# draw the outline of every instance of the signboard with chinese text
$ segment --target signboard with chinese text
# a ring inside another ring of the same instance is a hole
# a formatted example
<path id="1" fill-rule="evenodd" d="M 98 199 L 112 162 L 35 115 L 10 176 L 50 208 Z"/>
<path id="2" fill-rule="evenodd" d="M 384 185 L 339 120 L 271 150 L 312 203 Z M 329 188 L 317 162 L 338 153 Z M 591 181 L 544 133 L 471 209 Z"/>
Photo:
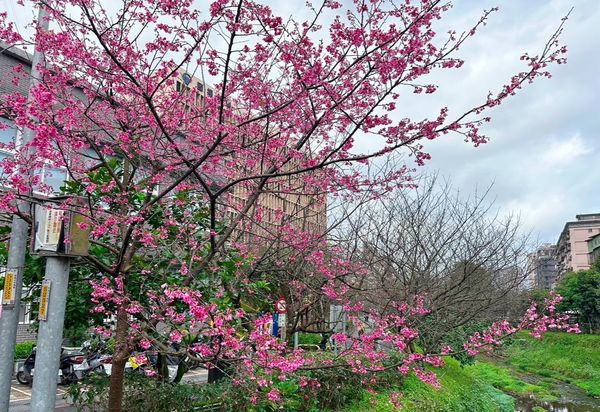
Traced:
<path id="1" fill-rule="evenodd" d="M 16 269 L 8 269 L 5 274 L 5 278 L 4 285 L 2 305 L 5 306 L 14 306 L 16 298 L 17 271 Z"/>
<path id="2" fill-rule="evenodd" d="M 46 321 L 48 316 L 48 306 L 49 302 L 50 294 L 51 281 L 47 280 L 42 281 L 42 286 L 40 295 L 39 312 L 38 316 L 39 320 Z"/>
<path id="3" fill-rule="evenodd" d="M 60 202 L 52 200 L 47 200 L 40 204 L 36 204 L 34 210 L 34 219 L 32 239 L 31 253 L 36 255 L 51 256 L 86 256 L 88 253 L 89 241 L 89 226 L 86 221 L 85 217 L 70 210 L 62 209 Z"/>

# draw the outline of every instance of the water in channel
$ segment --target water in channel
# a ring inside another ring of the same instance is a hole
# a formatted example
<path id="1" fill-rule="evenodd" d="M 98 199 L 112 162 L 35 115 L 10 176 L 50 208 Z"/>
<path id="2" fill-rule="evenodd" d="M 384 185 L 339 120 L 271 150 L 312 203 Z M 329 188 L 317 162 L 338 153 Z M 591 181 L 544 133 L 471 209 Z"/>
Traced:
<path id="1" fill-rule="evenodd" d="M 600 412 L 600 399 L 588 396 L 584 391 L 575 386 L 562 383 L 557 383 L 555 388 L 560 394 L 559 399 L 554 401 L 544 401 L 536 399 L 533 397 L 517 397 L 515 401 L 515 412 L 537 412 L 543 410 L 551 412 Z"/>

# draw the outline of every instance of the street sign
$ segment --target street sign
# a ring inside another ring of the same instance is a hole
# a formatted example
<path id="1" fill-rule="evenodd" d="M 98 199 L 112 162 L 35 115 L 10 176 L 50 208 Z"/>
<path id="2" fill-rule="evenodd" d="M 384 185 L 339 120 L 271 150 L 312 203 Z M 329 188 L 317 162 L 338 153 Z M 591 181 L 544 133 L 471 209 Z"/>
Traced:
<path id="1" fill-rule="evenodd" d="M 47 321 L 48 316 L 48 307 L 50 292 L 51 281 L 45 279 L 42 283 L 42 287 L 41 291 L 39 307 L 39 316 L 38 314 L 39 320 Z"/>
<path id="2" fill-rule="evenodd" d="M 14 306 L 16 297 L 16 290 L 17 274 L 16 269 L 7 269 L 5 276 L 3 298 L 2 306 Z"/>
<path id="3" fill-rule="evenodd" d="M 87 256 L 89 243 L 89 224 L 84 216 L 71 210 L 61 209 L 61 202 L 55 198 L 44 200 L 43 204 L 36 204 L 34 210 L 34 219 L 31 249 L 31 254 L 46 256 Z"/>
<path id="4" fill-rule="evenodd" d="M 277 337 L 279 334 L 279 315 L 278 313 L 274 313 L 272 317 L 271 335 L 275 337 Z"/>
<path id="5" fill-rule="evenodd" d="M 286 318 L 286 314 L 279 314 L 279 318 L 278 321 L 280 338 L 284 341 L 286 340 L 286 325 L 287 321 Z"/>
<path id="6" fill-rule="evenodd" d="M 273 322 L 273 318 L 270 318 L 272 319 L 268 322 L 266 322 L 262 325 L 262 329 L 263 333 L 268 334 L 272 334 Z"/>
<path id="7" fill-rule="evenodd" d="M 277 300 L 275 304 L 275 309 L 277 313 L 281 314 L 285 314 L 287 311 L 287 304 L 285 299 L 283 298 L 281 298 Z"/>

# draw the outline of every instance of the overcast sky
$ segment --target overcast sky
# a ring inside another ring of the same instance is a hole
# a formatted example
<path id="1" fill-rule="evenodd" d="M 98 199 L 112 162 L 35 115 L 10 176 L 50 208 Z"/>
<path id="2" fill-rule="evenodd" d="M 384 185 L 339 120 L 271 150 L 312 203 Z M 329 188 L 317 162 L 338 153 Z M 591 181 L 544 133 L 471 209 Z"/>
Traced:
<path id="1" fill-rule="evenodd" d="M 430 79 L 441 87 L 432 100 L 406 107 L 407 114 L 421 116 L 446 104 L 454 114 L 479 102 L 487 96 L 488 91 L 498 91 L 510 76 L 524 68 L 518 57 L 526 52 L 537 55 L 570 8 L 574 7 L 562 38 L 569 50 L 568 65 L 553 67 L 553 79 L 540 79 L 491 112 L 494 121 L 485 129 L 492 141 L 477 148 L 450 134 L 426 145 L 432 157 L 423 172 L 437 172 L 450 179 L 466 196 L 493 183 L 491 195 L 502 213 L 520 213 L 525 230 L 531 230 L 540 241 L 555 242 L 566 221 L 581 213 L 600 212 L 600 166 L 600 42 L 600 0 L 457 0 L 454 7 L 440 24 L 439 31 L 468 29 L 484 9 L 498 5 L 501 9 L 490 18 L 487 25 L 459 53 L 467 62 L 460 71 L 447 71 Z M 14 0 L 0 0 L 0 11 L 8 11 L 22 31 L 34 12 L 14 5 Z M 291 14 L 298 16 L 304 2 L 276 2 L 274 8 L 285 16 Z"/>
<path id="2" fill-rule="evenodd" d="M 543 48 L 545 41 L 558 25 L 561 17 L 574 7 L 562 37 L 569 50 L 567 65 L 554 67 L 552 79 L 540 79 L 492 112 L 493 122 L 485 131 L 492 137 L 490 142 L 477 148 L 461 142 L 455 137 L 434 141 L 430 148 L 433 158 L 425 168 L 449 176 L 465 193 L 494 182 L 492 194 L 503 212 L 515 211 L 521 214 L 524 225 L 543 241 L 556 242 L 565 222 L 580 213 L 600 212 L 599 160 L 600 154 L 600 2 L 596 0 L 566 0 L 506 1 L 459 0 L 449 15 L 449 21 L 459 23 L 477 15 L 481 9 L 498 4 L 500 9 L 479 34 L 462 52 L 466 62 L 465 70 L 453 73 L 451 84 L 443 98 L 448 100 L 451 108 L 463 104 L 465 98 L 498 89 L 498 85 L 521 67 L 518 58 L 525 51 L 535 54 Z M 456 85 L 463 90 L 457 93 Z"/>

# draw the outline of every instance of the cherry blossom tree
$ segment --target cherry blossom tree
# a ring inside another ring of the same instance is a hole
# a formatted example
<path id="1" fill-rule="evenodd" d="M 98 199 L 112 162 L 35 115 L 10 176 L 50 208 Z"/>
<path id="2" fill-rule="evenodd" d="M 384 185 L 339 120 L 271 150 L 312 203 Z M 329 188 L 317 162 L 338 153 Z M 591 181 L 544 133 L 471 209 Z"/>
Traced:
<path id="1" fill-rule="evenodd" d="M 268 385 L 275 380 L 285 380 L 301 369 L 345 367 L 360 375 L 383 369 L 391 347 L 405 354 L 397 367 L 435 385 L 435 375 L 422 368 L 423 363 L 442 365 L 439 354 L 407 353 L 409 345 L 417 336 L 413 320 L 428 312 L 420 298 L 395 303 L 393 314 L 370 313 L 368 322 L 350 287 L 368 268 L 343 259 L 338 251 L 329 247 L 324 233 L 299 227 L 286 220 L 282 210 L 273 210 L 278 230 L 263 231 L 260 245 L 248 245 L 239 234 L 253 231 L 264 220 L 266 210 L 259 200 L 267 193 L 286 196 L 300 191 L 320 203 L 380 197 L 411 183 L 411 166 L 383 167 L 389 160 L 408 154 L 418 166 L 428 160 L 426 141 L 457 133 L 476 146 L 488 141 L 480 127 L 490 120 L 487 112 L 539 77 L 550 77 L 549 66 L 564 63 L 566 48 L 559 43 L 562 24 L 538 55 L 523 55 L 524 69 L 463 113 L 453 113 L 440 103 L 434 118 L 412 119 L 403 117 L 396 101 L 407 94 L 435 94 L 437 86 L 424 80 L 433 72 L 458 69 L 465 63 L 454 54 L 480 30 L 494 10 L 485 11 L 477 22 L 462 32 L 436 33 L 435 26 L 452 5 L 439 1 L 356 0 L 350 4 L 327 0 L 317 5 L 306 3 L 305 18 L 281 18 L 268 6 L 252 0 L 215 0 L 205 9 L 188 0 L 124 0 L 111 7 L 97 0 L 42 0 L 35 3 L 47 9 L 51 30 L 36 33 L 33 40 L 22 39 L 5 12 L 0 14 L 0 40 L 19 47 L 34 44 L 46 57 L 31 103 L 18 93 L 2 95 L 0 111 L 18 127 L 36 131 L 30 145 L 8 144 L 15 156 L 2 161 L 0 211 L 32 219 L 15 207 L 18 199 L 38 201 L 31 193 L 51 194 L 54 190 L 43 177 L 46 170 L 69 175 L 61 193 L 78 196 L 65 204 L 87 217 L 81 227 L 91 230 L 90 256 L 84 259 L 99 272 L 92 296 L 98 312 L 115 313 L 117 329 L 100 331 L 116 337 L 109 410 L 120 411 L 124 366 L 135 346 L 167 348 L 170 343 L 205 363 L 227 358 L 255 382 L 256 396 L 277 402 L 281 395 Z M 286 294 L 302 296 L 307 286 L 324 300 L 342 305 L 356 327 L 353 335 L 338 333 L 332 337 L 342 349 L 334 358 L 318 361 L 299 350 L 291 351 L 264 329 L 270 317 L 252 313 L 253 296 L 269 287 L 258 275 L 257 262 L 271 262 L 274 272 L 292 258 L 305 263 L 310 270 L 288 285 Z M 547 328 L 566 329 L 566 318 L 554 315 L 554 299 L 540 316 L 533 307 L 518 328 L 532 328 L 538 333 Z M 507 323 L 500 323 L 456 350 L 476 351 L 517 330 Z M 176 84 L 183 71 L 203 80 L 206 88 L 200 95 Z M 27 81 L 27 70 L 18 65 L 10 82 Z M 262 253 L 276 240 L 278 253 L 265 260 Z M 269 379 L 256 381 L 257 369 L 267 372 Z"/>

